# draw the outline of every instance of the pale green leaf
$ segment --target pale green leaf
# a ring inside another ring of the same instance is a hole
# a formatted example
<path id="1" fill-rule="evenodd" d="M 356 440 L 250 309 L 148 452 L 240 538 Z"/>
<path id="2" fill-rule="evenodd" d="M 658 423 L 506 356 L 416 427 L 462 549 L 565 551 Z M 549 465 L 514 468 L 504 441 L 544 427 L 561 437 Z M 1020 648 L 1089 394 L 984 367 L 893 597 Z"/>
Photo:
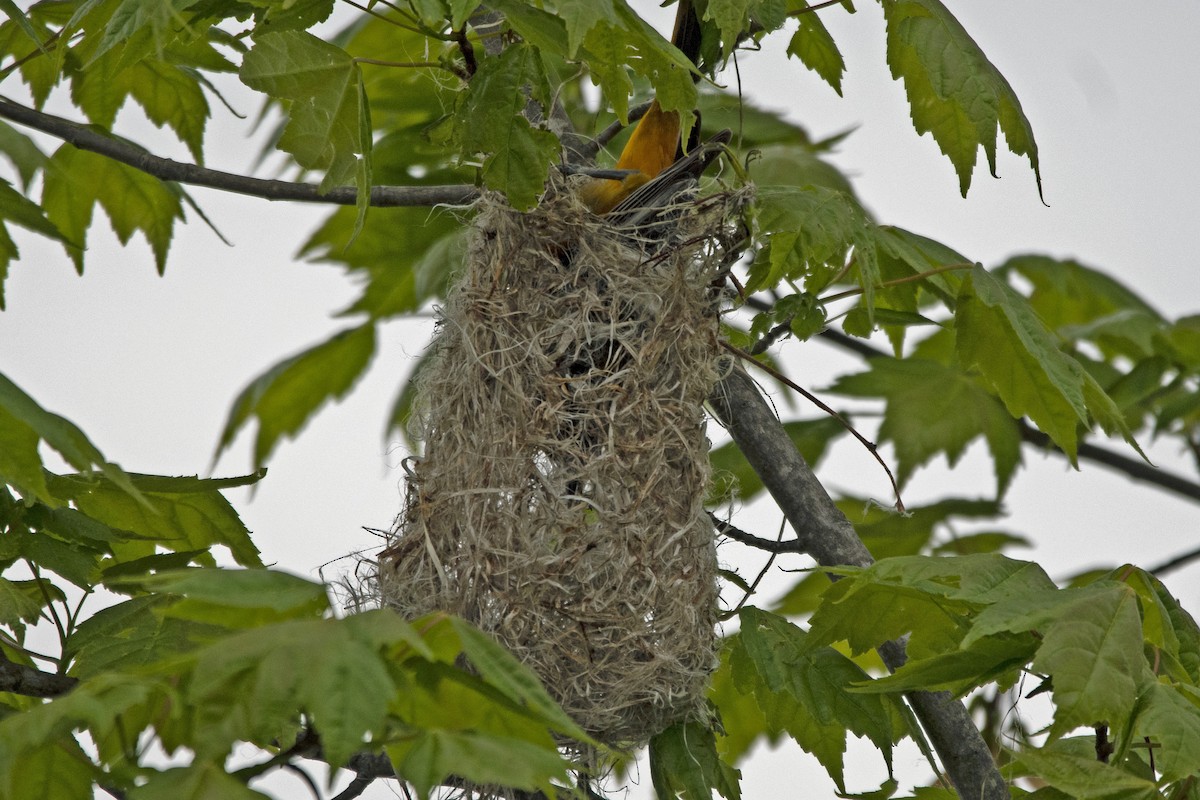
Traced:
<path id="1" fill-rule="evenodd" d="M 746 289 L 750 292 L 773 288 L 783 280 L 802 281 L 806 291 L 817 295 L 844 268 L 852 251 L 855 257 L 853 271 L 864 291 L 864 299 L 870 304 L 879 275 L 875 224 L 852 196 L 831 189 L 815 186 L 799 187 L 764 187 L 758 191 L 756 218 L 759 235 L 767 237 L 769 246 L 752 267 Z"/>
<path id="2" fill-rule="evenodd" d="M 107 481 L 84 481 L 72 476 L 61 476 L 54 481 L 54 491 L 72 499 L 78 509 L 97 521 L 112 528 L 131 532 L 137 535 L 127 538 L 148 540 L 174 551 L 204 550 L 216 545 L 225 545 L 238 563 L 244 566 L 261 566 L 259 554 L 237 512 L 216 488 L 208 488 L 198 491 L 160 492 L 152 476 L 132 476 L 131 485 L 138 493 L 136 497 L 121 491 Z M 143 546 L 125 549 L 142 554 L 147 549 Z M 122 553 L 121 544 L 113 544 L 113 552 Z"/>
<path id="3" fill-rule="evenodd" d="M 1126 586 L 1117 584 L 1083 601 L 1063 607 L 1060 615 L 1045 629 L 1042 644 L 1033 662 L 1034 670 L 1051 675 L 1056 710 L 1051 736 L 1060 736 L 1077 727 L 1105 723 L 1115 730 L 1122 730 L 1133 710 L 1139 688 L 1150 672 L 1141 651 L 1143 638 L 1136 594 Z"/>
<path id="4" fill-rule="evenodd" d="M 745 608 L 741 613 L 742 626 L 732 661 L 735 682 L 743 692 L 754 692 L 769 722 L 786 730 L 807 750 L 817 756 L 840 785 L 841 756 L 846 730 L 871 739 L 890 765 L 892 734 L 892 716 L 886 698 L 850 693 L 849 686 L 865 679 L 866 675 L 857 665 L 781 617 L 753 608 Z"/>
<path id="5" fill-rule="evenodd" d="M 558 157 L 558 139 L 551 132 L 532 127 L 524 114 L 527 101 L 538 101 L 545 110 L 549 99 L 548 79 L 538 53 L 531 47 L 524 45 L 509 46 L 498 58 L 485 60 L 472 80 L 458 118 L 458 128 L 464 154 L 484 153 L 483 180 L 488 187 L 504 193 L 513 207 L 519 210 L 529 210 L 543 191 L 550 165 Z"/>
<path id="6" fill-rule="evenodd" d="M 166 616 L 229 627 L 246 628 L 294 618 L 321 617 L 330 607 L 324 585 L 276 570 L 248 569 L 239 570 L 193 568 L 169 571 L 161 571 L 151 576 L 136 577 L 114 583 L 117 588 L 131 585 L 148 592 L 185 596 L 160 611 Z"/>
<path id="7" fill-rule="evenodd" d="M 703 19 L 713 21 L 720 32 L 720 39 L 722 43 L 722 56 L 728 56 L 739 41 L 750 17 L 751 9 L 757 4 L 757 0 L 710 0 L 699 8 L 703 9 Z"/>
<path id="8" fill-rule="evenodd" d="M 1020 436 L 1016 423 L 999 402 L 962 371 L 931 361 L 911 358 L 902 360 L 881 357 L 870 360 L 868 372 L 840 377 L 828 391 L 856 397 L 881 397 L 886 400 L 883 422 L 879 430 L 879 440 L 894 442 L 897 478 L 902 486 L 917 469 L 939 454 L 944 454 L 952 468 L 973 440 L 982 436 L 987 442 L 995 467 L 997 496 L 1003 495 L 1020 461 Z"/>
<path id="9" fill-rule="evenodd" d="M 967 194 L 979 148 L 984 150 L 991 172 L 995 175 L 997 131 L 1002 131 L 1011 152 L 1028 157 L 1041 193 L 1041 180 L 1037 149 L 1032 130 L 1010 85 L 940 0 L 888 0 L 883 3 L 887 24 L 887 59 L 893 77 L 904 81 L 915 128 L 919 134 L 931 133 L 943 153 L 951 160 L 957 173 L 962 194 Z"/>
<path id="10" fill-rule="evenodd" d="M 941 591 L 931 592 L 924 587 L 876 583 L 865 571 L 839 581 L 824 593 L 821 604 L 811 618 L 811 635 L 815 642 L 825 644 L 846 640 L 854 654 L 864 653 L 887 641 L 909 634 L 909 657 L 920 658 L 957 649 L 967 627 L 966 614 L 971 604 L 944 596 Z"/>
<path id="11" fill-rule="evenodd" d="M 46 52 L 44 44 L 27 15 L 13 0 L 0 0 L 0 9 L 10 20 L 14 20 L 22 31 L 28 36 L 30 40 L 42 53 Z"/>
<path id="12" fill-rule="evenodd" d="M 474 667 L 485 680 L 518 706 L 527 707 L 539 715 L 559 732 L 581 741 L 588 741 L 589 737 L 561 708 L 550 696 L 541 684 L 536 675 L 496 642 L 473 626 L 458 618 L 451 618 L 451 625 L 460 638 L 463 653 L 468 657 Z"/>
<path id="13" fill-rule="evenodd" d="M 90 69 L 95 66 L 95 61 L 112 49 L 129 41 L 139 34 L 147 34 L 147 50 L 160 51 L 186 27 L 180 12 L 195 4 L 197 0 L 119 0 L 105 26 L 104 35 L 97 47 L 90 55 L 90 61 L 85 68 Z"/>
<path id="14" fill-rule="evenodd" d="M 362 747 L 364 735 L 382 725 L 388 702 L 396 688 L 378 648 L 354 636 L 351 628 L 344 620 L 292 620 L 248 630 L 222 639 L 199 652 L 188 688 L 189 701 L 203 711 L 193 747 L 204 757 L 222 757 L 236 740 L 267 742 L 294 720 L 298 711 L 310 715 L 319 733 L 327 760 L 336 767 Z"/>
<path id="15" fill-rule="evenodd" d="M 958 353 L 965 365 L 977 367 L 1014 417 L 1027 416 L 1074 460 L 1077 447 L 1077 427 L 1088 422 L 1084 370 L 1078 362 L 1062 352 L 1044 325 L 1025 301 L 1010 288 L 980 267 L 976 267 L 962 289 L 955 318 Z"/>
<path id="16" fill-rule="evenodd" d="M 1152 737 L 1161 749 L 1156 751 L 1155 760 L 1164 780 L 1179 781 L 1200 773 L 1200 708 L 1197 704 L 1200 698 L 1190 700 L 1174 686 L 1153 681 L 1142 701 L 1143 705 L 1137 720 L 1137 729 L 1139 734 Z"/>
<path id="17" fill-rule="evenodd" d="M 257 0 L 257 4 L 266 6 L 266 13 L 256 29 L 259 33 L 286 31 L 306 31 L 329 17 L 333 11 L 335 0 Z"/>
<path id="18" fill-rule="evenodd" d="M 567 782 L 569 764 L 553 747 L 536 745 L 524 740 L 475 731 L 453 731 L 433 729 L 419 732 L 409 740 L 389 746 L 385 749 L 401 777 L 413 784 L 420 796 L 426 797 L 431 789 L 453 775 L 480 785 L 496 785 L 531 791 L 539 790 L 548 796 L 555 796 L 552 780 Z"/>
<path id="19" fill-rule="evenodd" d="M 565 23 L 567 36 L 567 49 L 566 54 L 570 59 L 575 57 L 581 44 L 596 25 L 602 21 L 612 25 L 619 24 L 612 0 L 592 0 L 588 2 L 563 4 L 559 9 L 559 14 Z"/>
<path id="20" fill-rule="evenodd" d="M 22 622 L 37 623 L 43 603 L 35 599 L 23 584 L 31 582 L 16 582 L 0 577 L 0 624 L 12 627 L 18 627 Z"/>
<path id="21" fill-rule="evenodd" d="M 691 112 L 697 106 L 697 93 L 693 76 L 694 67 L 684 54 L 633 10 L 624 0 L 614 3 L 622 28 L 619 37 L 633 50 L 627 63 L 635 72 L 647 78 L 655 90 L 655 96 L 663 110 L 681 112 L 682 138 L 687 139 L 694 120 Z M 599 25 L 597 32 L 606 26 Z"/>
<path id="22" fill-rule="evenodd" d="M 286 102 L 288 121 L 276 146 L 292 155 L 302 168 L 326 171 L 320 187 L 323 192 L 350 181 L 370 155 L 371 141 L 363 137 L 364 104 L 360 68 L 345 51 L 306 32 L 285 31 L 257 36 L 254 47 L 244 58 L 239 75 L 247 86 Z"/>
<path id="23" fill-rule="evenodd" d="M 71 244 L 53 222 L 46 218 L 46 212 L 38 205 L 13 188 L 10 182 L 0 178 L 0 219 L 9 219 L 22 227 L 64 243 Z"/>
<path id="24" fill-rule="evenodd" d="M 798 16 L 799 28 L 793 36 L 787 48 L 788 55 L 797 57 L 804 65 L 822 78 L 840 95 L 842 94 L 842 78 L 845 72 L 845 62 L 835 42 L 817 13 L 803 13 Z"/>
<path id="25" fill-rule="evenodd" d="M 131 95 L 143 109 L 149 119 L 157 125 L 167 125 L 187 147 L 193 158 L 199 165 L 204 163 L 203 144 L 205 126 L 210 114 L 210 109 L 199 82 L 193 73 L 164 61 L 146 60 L 127 70 L 131 86 Z"/>
<path id="26" fill-rule="evenodd" d="M 129 800 L 270 800 L 269 796 L 251 789 L 219 765 L 206 761 L 193 763 L 186 767 L 171 768 L 161 772 L 150 771 L 145 783 L 138 786 L 128 793 Z"/>
<path id="27" fill-rule="evenodd" d="M 37 452 L 39 442 L 43 441 L 57 452 L 72 466 L 80 470 L 97 470 L 134 499 L 141 498 L 127 476 L 117 465 L 109 463 L 80 429 L 64 418 L 46 411 L 5 376 L 0 373 L 0 445 L 0 477 L 29 495 L 51 506 L 61 505 L 61 500 L 49 491 L 47 486 L 40 456 Z"/>
<path id="28" fill-rule="evenodd" d="M 956 696 L 961 696 L 973 689 L 998 680 L 1011 684 L 1037 649 L 1038 641 L 1030 633 L 1019 635 L 1003 635 L 978 639 L 968 648 L 920 659 L 911 659 L 894 673 L 865 683 L 855 688 L 863 692 L 949 691 Z"/>
<path id="29" fill-rule="evenodd" d="M 1129 772 L 1099 761 L 1094 756 L 1089 758 L 1065 752 L 1056 752 L 1052 749 L 1025 749 L 1016 755 L 1017 761 L 1034 775 L 1076 800 L 1157 800 L 1161 797 L 1152 781 L 1148 781 Z"/>
<path id="30" fill-rule="evenodd" d="M 652 784 L 659 798 L 684 798 L 688 800 L 711 800 L 714 791 L 728 800 L 740 800 L 740 771 L 723 761 L 718 755 L 714 733 L 710 728 L 695 722 L 676 723 L 651 739 L 648 753 Z"/>
<path id="31" fill-rule="evenodd" d="M 178 619 L 162 617 L 159 611 L 170 602 L 163 596 L 142 596 L 102 609 L 80 623 L 68 638 L 64 654 L 71 664 L 70 674 L 79 678 L 91 678 L 113 670 L 128 670 L 169 660 L 174 657 L 194 650 L 225 633 L 222 629 Z"/>
<path id="32" fill-rule="evenodd" d="M 70 692 L 18 715 L 10 716 L 0 720 L 0 773 L 5 760 L 18 761 L 48 742 L 85 727 L 97 738 L 105 737 L 119 726 L 122 714 L 147 705 L 157 705 L 165 696 L 165 688 L 155 679 L 116 673 L 107 673 L 82 682 Z"/>
<path id="33" fill-rule="evenodd" d="M 767 144 L 759 149 L 759 155 L 751 161 L 748 166 L 750 176 L 756 186 L 819 186 L 854 197 L 853 188 L 844 174 L 809 148 L 797 147 L 793 141 L 781 144 Z M 707 125 L 709 121 L 707 114 L 704 119 Z"/>
<path id="34" fill-rule="evenodd" d="M 94 797 L 93 783 L 97 772 L 90 759 L 73 736 L 62 737 L 40 742 L 10 765 L 0 763 L 0 796 L 12 798 L 36 798 L 48 800 L 73 800 Z"/>
<path id="35" fill-rule="evenodd" d="M 259 421 L 254 451 L 255 468 L 259 468 L 267 461 L 281 438 L 293 438 L 326 402 L 343 398 L 358 380 L 374 355 L 376 341 L 374 323 L 369 322 L 361 326 L 341 331 L 325 342 L 280 362 L 249 384 L 236 398 L 218 444 L 217 455 L 223 452 L 252 417 Z"/>
<path id="36" fill-rule="evenodd" d="M 151 246 L 158 271 L 162 274 L 173 234 L 175 221 L 184 219 L 179 188 L 133 168 L 99 155 L 64 144 L 51 158 L 46 168 L 42 202 L 48 218 L 62 232 L 66 239 L 83 247 L 96 203 L 104 209 L 120 242 L 126 245 L 135 232 L 142 232 Z M 83 250 L 68 246 L 68 252 L 80 272 L 83 267 Z"/>
<path id="37" fill-rule="evenodd" d="M 0 121 L 0 151 L 12 164 L 20 178 L 21 187 L 27 188 L 46 163 L 47 157 L 28 135 L 23 134 L 6 122 Z"/>
<path id="38" fill-rule="evenodd" d="M 55 573 L 82 589 L 89 590 L 97 583 L 99 576 L 99 563 L 104 554 L 102 549 L 78 541 L 70 542 L 63 541 L 42 531 L 20 537 L 20 554 L 40 567 Z"/>

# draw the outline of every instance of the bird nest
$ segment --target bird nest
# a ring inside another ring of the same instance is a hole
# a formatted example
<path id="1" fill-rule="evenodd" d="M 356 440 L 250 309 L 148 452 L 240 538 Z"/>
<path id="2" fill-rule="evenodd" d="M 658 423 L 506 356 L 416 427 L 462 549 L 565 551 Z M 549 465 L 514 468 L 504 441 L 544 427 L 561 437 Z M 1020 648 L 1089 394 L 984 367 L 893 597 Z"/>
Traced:
<path id="1" fill-rule="evenodd" d="M 375 576 L 384 603 L 410 618 L 438 610 L 460 615 L 495 637 L 538 675 L 550 693 L 587 732 L 612 748 L 633 749 L 678 720 L 703 716 L 705 683 L 715 665 L 718 592 L 714 532 L 703 505 L 710 473 L 703 404 L 718 377 L 718 285 L 732 255 L 723 241 L 740 198 L 724 195 L 680 203 L 651 223 L 622 229 L 585 209 L 570 187 L 558 187 L 531 213 L 518 213 L 494 195 L 480 200 L 465 263 L 442 308 L 428 363 L 418 377 L 414 432 L 424 443 L 424 454 L 413 460 L 405 502 Z"/>

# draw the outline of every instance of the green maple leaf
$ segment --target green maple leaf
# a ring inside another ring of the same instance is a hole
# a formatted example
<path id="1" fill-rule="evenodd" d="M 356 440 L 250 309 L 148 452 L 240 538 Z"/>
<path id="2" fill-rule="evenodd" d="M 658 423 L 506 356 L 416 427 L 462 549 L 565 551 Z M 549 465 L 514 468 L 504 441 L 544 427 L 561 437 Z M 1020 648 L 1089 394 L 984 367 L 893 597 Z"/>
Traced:
<path id="1" fill-rule="evenodd" d="M 799 27 L 789 43 L 787 50 L 788 56 L 794 56 L 829 84 L 840 97 L 842 93 L 842 81 L 845 71 L 845 61 L 839 49 L 817 13 L 803 13 L 798 16 Z"/>
<path id="2" fill-rule="evenodd" d="M 258 550 L 251 540 L 249 532 L 230 503 L 220 492 L 216 482 L 202 482 L 200 486 L 179 490 L 161 485 L 161 481 L 178 480 L 129 474 L 127 480 L 135 495 L 113 481 L 82 476 L 55 476 L 50 487 L 55 494 L 67 498 L 93 521 L 114 530 L 134 534 L 110 543 L 113 554 L 121 560 L 152 555 L 156 544 L 176 552 L 206 550 L 215 545 L 227 546 L 237 563 L 247 566 L 262 566 Z"/>
<path id="3" fill-rule="evenodd" d="M 251 789 L 239 779 L 229 774 L 221 765 L 206 761 L 197 761 L 188 766 L 158 771 L 150 770 L 145 782 L 130 791 L 128 795 L 131 800 L 211 800 L 218 797 L 224 800 L 270 800 L 269 796 Z"/>
<path id="4" fill-rule="evenodd" d="M 6 377 L 0 373 L 0 478 L 16 487 L 29 498 L 35 498 L 49 506 L 60 506 L 64 500 L 48 486 L 39 448 L 43 442 L 56 451 L 73 467 L 81 471 L 94 471 L 104 476 L 132 498 L 140 500 L 141 496 L 126 474 L 115 464 L 107 462 L 102 454 L 80 429 L 68 420 L 45 410 Z"/>
<path id="5" fill-rule="evenodd" d="M 869 738 L 879 749 L 890 767 L 893 717 L 890 699 L 857 694 L 847 691 L 851 685 L 866 679 L 866 673 L 846 657 L 821 644 L 822 640 L 814 634 L 808 634 L 781 617 L 752 607 L 741 611 L 742 628 L 736 638 L 731 658 L 734 682 L 742 693 L 754 693 L 769 724 L 776 730 L 786 730 L 805 750 L 815 754 L 841 789 L 842 785 L 842 755 L 847 731 Z"/>
<path id="6" fill-rule="evenodd" d="M 967 650 L 982 638 L 1004 632 L 1037 631 L 1042 642 L 1033 660 L 1033 669 L 1051 676 L 1057 710 L 1050 734 L 1057 738 L 1075 728 L 1103 722 L 1120 731 L 1133 711 L 1139 693 L 1151 676 L 1143 652 L 1143 633 L 1137 594 L 1127 585 L 1114 581 L 1100 581 L 1080 588 L 1058 589 L 1031 585 L 1021 592 L 1011 592 L 977 614 L 961 644 Z"/>
<path id="7" fill-rule="evenodd" d="M 954 466 L 972 440 L 981 436 L 986 440 L 994 461 L 998 496 L 1003 495 L 1020 461 L 1020 436 L 1015 422 L 1000 403 L 974 380 L 960 370 L 923 359 L 894 359 L 881 357 L 870 360 L 870 371 L 839 378 L 829 391 L 856 397 L 882 397 L 887 401 L 879 436 L 881 440 L 893 442 L 897 457 L 897 479 L 903 485 L 918 467 L 925 464 L 938 454 L 945 454 L 950 466 Z"/>
<path id="8" fill-rule="evenodd" d="M 651 739 L 649 746 L 651 779 L 658 797 L 665 798 L 683 797 L 687 800 L 711 800 L 714 791 L 728 800 L 740 800 L 740 771 L 725 763 L 718 755 L 715 735 L 710 728 L 694 722 L 676 724 Z"/>
<path id="9" fill-rule="evenodd" d="M 1154 782 L 1138 776 L 1128 771 L 1100 761 L 1094 755 L 1085 755 L 1082 748 L 1057 747 L 1065 743 L 1060 742 L 1045 748 L 1023 750 L 1015 756 L 1017 762 L 1047 784 L 1063 793 L 1065 797 L 1111 800 L 1159 800 L 1162 796 L 1157 789 Z"/>
<path id="10" fill-rule="evenodd" d="M 1077 428 L 1088 421 L 1085 387 L 1087 376 L 1080 364 L 1059 349 L 1054 339 L 1023 298 L 982 268 L 976 267 L 960 293 L 955 320 L 958 353 L 964 365 L 977 367 L 1014 417 L 1029 416 L 1074 462 L 1077 444 Z"/>
<path id="11" fill-rule="evenodd" d="M 1191 687 L 1186 688 L 1155 682 L 1150 684 L 1146 693 L 1139 701 L 1141 707 L 1137 722 L 1138 734 L 1152 737 L 1161 749 L 1157 751 L 1155 759 L 1164 780 L 1171 781 L 1183 780 L 1200 772 L 1200 692 Z"/>
<path id="12" fill-rule="evenodd" d="M 1143 637 L 1136 595 L 1130 588 L 1118 584 L 1085 600 L 1063 607 L 1062 614 L 1045 629 L 1043 641 L 1033 661 L 1034 669 L 1051 675 L 1056 711 L 1050 735 L 1060 737 L 1074 728 L 1104 722 L 1115 730 L 1122 730 L 1133 711 L 1140 688 L 1150 675 L 1142 649 Z"/>
<path id="13" fill-rule="evenodd" d="M 818 186 L 799 187 L 763 187 L 758 193 L 756 200 L 756 219 L 759 234 L 769 238 L 769 246 L 751 268 L 747 288 L 748 292 L 772 288 L 782 281 L 804 281 L 806 290 L 814 294 L 821 291 L 843 268 L 852 250 L 854 254 L 854 271 L 863 290 L 864 302 L 870 307 L 880 275 L 877 248 L 877 229 L 869 216 L 853 197 L 842 192 Z"/>
<path id="14" fill-rule="evenodd" d="M 341 399 L 347 394 L 365 370 L 374 354 L 376 341 L 374 323 L 368 322 L 362 326 L 342 331 L 323 343 L 282 361 L 254 380 L 235 399 L 216 451 L 218 456 L 231 444 L 239 431 L 254 417 L 259 421 L 254 450 L 256 470 L 264 464 L 282 438 L 295 436 L 322 405 L 331 399 Z"/>
<path id="15" fill-rule="evenodd" d="M 480 731 L 452 731 L 435 729 L 418 732 L 405 742 L 388 746 L 386 751 L 402 777 L 413 785 L 419 797 L 429 797 L 431 790 L 452 775 L 480 785 L 498 785 L 532 792 L 539 790 L 549 796 L 555 795 L 555 787 L 545 776 L 552 775 L 564 782 L 568 780 L 567 762 L 551 748 L 531 743 L 518 738 Z"/>
<path id="16" fill-rule="evenodd" d="M 931 133 L 943 153 L 950 159 L 958 175 L 962 195 L 967 194 L 979 148 L 985 152 L 991 173 L 995 176 L 997 130 L 1001 130 L 1012 153 L 1028 156 L 1041 195 L 1041 180 L 1037 149 L 1031 127 L 1010 85 L 940 0 L 884 0 L 883 4 L 887 25 L 887 59 L 893 77 L 904 81 L 915 128 L 920 134 Z"/>
<path id="17" fill-rule="evenodd" d="M 514 208 L 525 211 L 532 207 L 543 190 L 549 169 L 558 154 L 558 138 L 550 131 L 532 127 L 525 115 L 527 92 L 546 109 L 549 104 L 548 79 L 537 51 L 527 45 L 509 46 L 498 58 L 484 60 L 473 78 L 458 116 L 458 129 L 464 154 L 484 153 L 483 178 L 486 185 L 505 194 Z"/>
<path id="18" fill-rule="evenodd" d="M 320 186 L 321 192 L 346 183 L 357 173 L 360 196 L 368 189 L 371 151 L 369 116 L 359 65 L 344 50 L 305 32 L 285 31 L 258 36 L 253 49 L 245 56 L 239 75 L 247 86 L 285 102 L 289 119 L 276 146 L 292 155 L 302 168 L 326 171 Z"/>
<path id="19" fill-rule="evenodd" d="M 268 741 L 302 710 L 311 716 L 320 733 L 325 753 L 332 765 L 339 766 L 353 753 L 362 748 L 364 735 L 380 727 L 387 713 L 387 702 L 397 688 L 377 644 L 360 637 L 354 626 L 343 620 L 291 620 L 244 631 L 221 639 L 198 653 L 186 690 L 189 702 L 197 708 L 195 748 L 200 758 L 222 758 L 234 740 Z"/>
<path id="20" fill-rule="evenodd" d="M 81 273 L 83 268 L 83 247 L 96 204 L 100 205 L 108 215 L 113 230 L 121 244 L 127 244 L 135 232 L 141 231 L 151 246 L 159 274 L 163 272 L 176 221 L 184 218 L 181 199 L 182 193 L 176 185 L 163 182 L 140 171 L 102 156 L 64 144 L 52 155 L 45 172 L 42 201 L 47 217 L 70 242 L 77 243 L 80 247 L 68 247 L 68 253 Z"/>

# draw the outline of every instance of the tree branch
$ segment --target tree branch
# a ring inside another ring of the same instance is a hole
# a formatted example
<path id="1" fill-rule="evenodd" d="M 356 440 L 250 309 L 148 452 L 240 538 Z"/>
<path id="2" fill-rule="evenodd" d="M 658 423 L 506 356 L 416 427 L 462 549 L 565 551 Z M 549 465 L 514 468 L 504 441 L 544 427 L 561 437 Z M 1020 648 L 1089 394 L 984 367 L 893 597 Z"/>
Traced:
<path id="1" fill-rule="evenodd" d="M 716 386 L 709 400 L 719 421 L 724 425 L 787 518 L 801 547 L 823 566 L 868 566 L 874 561 L 851 524 L 834 503 L 798 451 L 748 375 L 736 366 Z M 1001 800 L 1010 794 L 984 741 L 965 708 L 947 692 L 912 692 L 905 694 L 960 797 L 969 800 Z M 877 648 L 885 664 L 894 671 L 906 661 L 904 642 L 892 641 Z"/>
<path id="2" fill-rule="evenodd" d="M 1200 502 L 1200 484 L 1146 462 L 1088 442 L 1080 442 L 1077 452 L 1078 458 L 1108 467 L 1122 473 L 1132 480 L 1148 483 L 1194 502 Z M 889 356 L 888 354 L 863 341 L 831 329 L 826 329 L 819 334 L 819 338 L 840 348 L 854 352 L 867 359 Z M 1023 441 L 1066 458 L 1066 454 L 1056 446 L 1048 436 L 1022 419 L 1017 421 L 1020 436 Z"/>
<path id="3" fill-rule="evenodd" d="M 64 675 L 44 672 L 33 667 L 13 662 L 0 651 L 0 690 L 29 697 L 50 698 L 67 693 L 78 683 L 77 679 Z"/>
<path id="4" fill-rule="evenodd" d="M 718 533 L 734 541 L 772 554 L 791 553 L 802 553 L 806 552 L 798 540 L 779 541 L 766 539 L 744 531 L 724 520 L 709 512 L 708 516 Z"/>
<path id="5" fill-rule="evenodd" d="M 97 153 L 163 180 L 213 188 L 274 201 L 278 200 L 346 205 L 356 205 L 358 188 L 351 186 L 334 187 L 324 194 L 313 184 L 254 178 L 202 167 L 156 156 L 129 142 L 115 138 L 91 127 L 33 109 L 0 96 L 0 117 L 43 132 L 81 149 Z M 374 207 L 427 207 L 441 204 L 458 205 L 469 203 L 478 196 L 480 190 L 470 185 L 442 185 L 438 186 L 375 186 L 371 188 L 369 204 Z"/>

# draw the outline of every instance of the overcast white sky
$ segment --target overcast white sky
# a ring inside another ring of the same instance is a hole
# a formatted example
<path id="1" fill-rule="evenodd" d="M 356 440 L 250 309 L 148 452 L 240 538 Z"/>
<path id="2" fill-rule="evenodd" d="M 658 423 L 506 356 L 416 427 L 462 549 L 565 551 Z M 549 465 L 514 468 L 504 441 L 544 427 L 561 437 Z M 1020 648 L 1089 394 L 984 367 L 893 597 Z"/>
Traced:
<path id="1" fill-rule="evenodd" d="M 836 8 L 821 12 L 849 62 L 843 100 L 796 62 L 783 62 L 781 36 L 740 60 L 743 86 L 768 107 L 782 109 L 820 138 L 859 125 L 835 157 L 879 220 L 933 236 L 991 267 L 1018 251 L 1074 257 L 1123 278 L 1169 317 L 1200 311 L 1200 285 L 1195 258 L 1200 176 L 1200 55 L 1193 38 L 1200 25 L 1200 3 L 1057 2 L 964 0 L 950 5 L 1020 97 L 1039 144 L 1048 209 L 1040 203 L 1026 162 L 1002 153 L 998 181 L 978 170 L 968 200 L 959 197 L 954 172 L 929 137 L 918 138 L 911 128 L 901 86 L 885 70 L 882 17 L 877 5 L 863 1 L 853 17 Z M 206 473 L 230 402 L 246 383 L 269 366 L 348 325 L 331 317 L 358 293 L 338 270 L 296 262 L 294 252 L 326 210 L 195 189 L 191 192 L 234 246 L 230 248 L 197 221 L 179 229 L 165 277 L 158 277 L 144 242 L 122 250 L 102 223 L 92 231 L 85 277 L 77 278 L 62 251 L 26 236 L 6 287 L 8 310 L 0 315 L 0 369 L 47 408 L 78 423 L 107 456 L 133 471 L 169 474 Z M 322 412 L 297 441 L 280 446 L 256 495 L 236 491 L 232 496 L 268 562 L 309 577 L 324 563 L 379 543 L 360 526 L 387 528 L 399 508 L 403 446 L 380 437 L 388 407 L 429 336 L 430 320 L 423 318 L 386 325 L 373 369 L 347 401 Z M 1134 562 L 1147 567 L 1197 544 L 1197 508 L 1085 464 L 1079 473 L 1030 452 L 1006 500 L 1011 515 L 1003 527 L 1035 538 L 1035 557 L 1059 577 L 1092 565 Z M 814 761 L 795 748 L 756 757 L 744 770 L 744 797 L 788 796 L 833 797 L 833 788 Z M 975 447 L 959 472 L 936 466 L 917 475 L 904 495 L 910 506 L 947 494 L 988 497 L 993 488 L 989 462 Z M 887 485 L 865 452 L 845 440 L 819 472 L 828 486 L 888 500 Z M 215 103 L 208 165 L 235 171 L 248 169 L 258 149 L 244 139 L 248 126 Z M 845 361 L 819 343 L 796 349 L 793 373 L 809 388 L 821 388 Z M 242 474 L 250 469 L 252 439 L 244 435 L 218 464 L 216 475 Z M 1200 609 L 1196 569 L 1175 574 L 1167 583 L 1192 611 Z M 122 132 L 147 145 L 164 141 L 133 112 L 121 117 Z M 869 752 L 861 779 L 851 778 L 850 790 L 870 790 L 884 775 Z M 1154 448 L 1155 463 L 1185 472 L 1189 464 L 1169 448 Z M 774 532 L 778 516 L 756 507 L 746 525 Z M 928 771 L 907 752 L 897 765 L 912 779 L 922 780 Z M 721 555 L 750 571 L 759 563 L 727 546 Z M 298 783 L 283 780 L 280 798 L 307 794 Z M 350 566 L 345 560 L 326 569 L 327 578 Z M 370 796 L 389 797 L 391 791 L 378 786 Z M 182 147 L 159 150 L 182 159 Z"/>

